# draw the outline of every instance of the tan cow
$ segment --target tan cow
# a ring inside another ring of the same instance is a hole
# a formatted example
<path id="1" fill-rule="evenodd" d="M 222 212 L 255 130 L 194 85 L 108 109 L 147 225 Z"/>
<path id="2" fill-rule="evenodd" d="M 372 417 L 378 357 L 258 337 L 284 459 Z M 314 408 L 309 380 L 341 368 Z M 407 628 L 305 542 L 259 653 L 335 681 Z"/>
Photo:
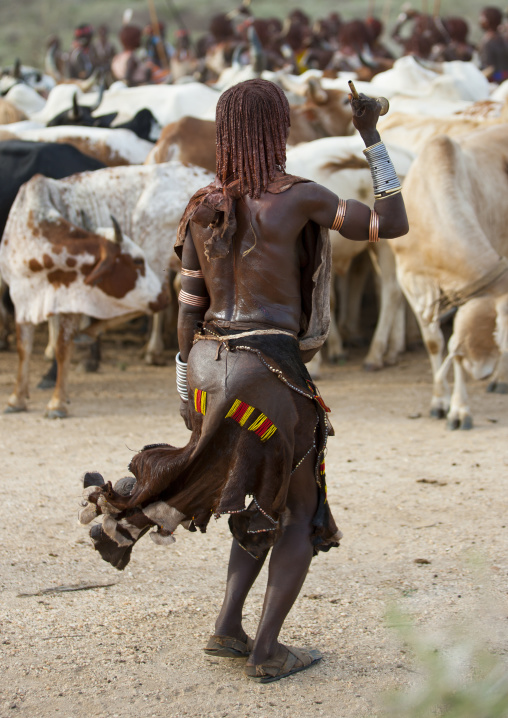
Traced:
<path id="1" fill-rule="evenodd" d="M 507 120 L 502 114 L 498 116 L 484 116 L 480 115 L 470 116 L 457 114 L 444 117 L 434 117 L 408 114 L 401 112 L 393 112 L 381 120 L 378 126 L 384 140 L 408 148 L 415 152 L 419 152 L 428 140 L 439 135 L 447 135 L 451 137 L 458 137 L 466 135 L 477 130 L 501 124 Z"/>
<path id="2" fill-rule="evenodd" d="M 307 98 L 305 103 L 291 106 L 291 125 L 288 141 L 289 146 L 326 137 L 352 135 L 351 111 L 347 93 L 340 90 L 323 90 L 318 81 L 310 78 L 304 89 Z M 215 122 L 194 117 L 184 117 L 179 120 L 166 126 L 163 130 L 159 140 L 147 158 L 146 164 L 177 160 L 185 164 L 195 164 L 215 173 Z"/>
<path id="3" fill-rule="evenodd" d="M 447 365 L 443 368 L 444 341 L 439 322 L 444 298 L 448 306 L 458 306 L 478 297 L 491 299 L 496 324 L 495 339 L 500 355 L 492 385 L 493 390 L 502 393 L 508 392 L 508 264 L 504 258 L 508 257 L 508 206 L 505 199 L 508 186 L 505 148 L 508 143 L 508 125 L 502 124 L 453 140 L 446 136 L 435 137 L 426 144 L 410 169 L 403 187 L 410 229 L 404 238 L 388 240 L 396 256 L 398 280 L 419 322 L 432 367 L 434 379 L 431 414 L 440 418 L 447 415 L 449 428 L 471 428 L 472 417 L 467 404 L 463 378 L 458 376 L 463 336 L 471 321 L 460 325 L 461 340 L 452 337 L 450 348 L 454 361 L 457 388 L 450 399 L 446 376 Z M 485 354 L 491 355 L 492 336 L 486 344 Z M 481 328 L 475 324 L 469 330 L 476 332 L 479 341 Z M 461 316 L 469 316 L 464 308 Z"/>
<path id="4" fill-rule="evenodd" d="M 0 125 L 5 125 L 26 120 L 27 118 L 26 114 L 6 99 L 0 98 Z"/>

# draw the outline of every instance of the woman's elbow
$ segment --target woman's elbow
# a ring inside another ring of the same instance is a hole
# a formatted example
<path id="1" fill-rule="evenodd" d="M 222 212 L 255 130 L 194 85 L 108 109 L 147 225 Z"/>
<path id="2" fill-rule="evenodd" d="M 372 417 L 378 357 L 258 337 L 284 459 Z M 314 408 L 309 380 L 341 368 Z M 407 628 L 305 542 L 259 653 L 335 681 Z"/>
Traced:
<path id="1" fill-rule="evenodd" d="M 391 239 L 402 236 L 406 235 L 409 231 L 409 225 L 408 221 L 407 216 L 399 218 L 395 221 L 392 220 L 384 226 L 380 227 L 379 236 L 384 239 Z"/>

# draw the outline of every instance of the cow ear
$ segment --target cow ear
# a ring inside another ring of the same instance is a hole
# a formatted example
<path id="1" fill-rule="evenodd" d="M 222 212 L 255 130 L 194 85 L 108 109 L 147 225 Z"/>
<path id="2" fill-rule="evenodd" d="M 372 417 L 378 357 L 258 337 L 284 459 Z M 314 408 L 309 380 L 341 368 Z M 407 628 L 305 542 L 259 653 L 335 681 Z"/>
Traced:
<path id="1" fill-rule="evenodd" d="M 318 78 L 310 78 L 308 81 L 308 95 L 309 99 L 313 101 L 316 105 L 325 104 L 328 100 L 328 94 L 322 87 L 320 82 Z"/>

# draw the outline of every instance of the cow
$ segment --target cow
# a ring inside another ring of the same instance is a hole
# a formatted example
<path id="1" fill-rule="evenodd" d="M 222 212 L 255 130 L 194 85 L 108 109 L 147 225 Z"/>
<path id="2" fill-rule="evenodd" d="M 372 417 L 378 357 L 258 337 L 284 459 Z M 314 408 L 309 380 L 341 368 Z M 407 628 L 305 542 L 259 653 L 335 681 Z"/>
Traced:
<path id="1" fill-rule="evenodd" d="M 77 97 L 77 93 L 74 93 L 73 98 L 72 108 L 61 112 L 46 123 L 48 127 L 67 126 L 77 125 L 81 126 L 101 128 L 111 128 L 117 117 L 117 112 L 95 116 L 92 114 L 97 110 L 101 103 L 103 95 L 103 89 L 95 105 L 91 106 L 82 106 L 78 104 Z M 154 117 L 150 110 L 143 108 L 138 111 L 132 118 L 124 122 L 115 125 L 115 129 L 126 129 L 131 131 L 141 139 L 145 140 L 149 140 L 152 135 L 155 122 L 156 122 Z"/>
<path id="2" fill-rule="evenodd" d="M 352 133 L 351 110 L 347 93 L 336 90 L 324 91 L 317 80 L 310 78 L 300 91 L 306 98 L 306 103 L 290 106 L 291 126 L 287 142 L 291 146 L 325 137 L 348 135 Z M 184 117 L 165 127 L 159 140 L 147 159 L 147 163 L 168 161 L 176 159 L 186 164 L 195 164 L 215 172 L 215 122 L 194 117 Z"/>
<path id="3" fill-rule="evenodd" d="M 438 135 L 447 135 L 451 137 L 459 137 L 489 126 L 502 124 L 505 118 L 502 112 L 499 116 L 469 115 L 456 114 L 445 117 L 437 117 L 421 116 L 394 111 L 380 121 L 379 126 L 383 139 L 418 153 L 429 139 Z"/>
<path id="4" fill-rule="evenodd" d="M 357 255 L 368 249 L 374 259 L 374 263 L 381 278 L 381 294 L 379 318 L 369 351 L 364 361 L 365 368 L 371 370 L 381 369 L 385 364 L 393 364 L 404 348 L 404 308 L 401 292 L 396 280 L 394 257 L 385 239 L 374 245 L 367 242 L 351 242 L 337 232 L 331 230 L 332 256 L 332 265 L 336 274 L 341 277 L 346 276 L 353 260 Z M 363 153 L 364 145 L 359 136 L 321 139 L 290 149 L 287 154 L 287 171 L 313 180 L 325 186 L 344 199 L 354 198 L 370 204 L 374 202 L 371 174 Z M 406 175 L 414 157 L 412 152 L 396 146 L 387 145 L 393 164 L 400 178 Z M 343 351 L 338 329 L 332 321 L 328 346 L 329 357 L 333 360 L 342 357 Z M 313 371 L 318 370 L 315 362 Z"/>
<path id="5" fill-rule="evenodd" d="M 476 380 L 481 380 L 491 376 L 494 372 L 501 356 L 499 347 L 495 339 L 497 314 L 495 298 L 491 295 L 472 298 L 457 309 L 453 325 L 453 333 L 448 342 L 448 354 L 436 374 L 436 383 L 446 386 L 449 369 L 453 366 L 454 385 L 447 420 L 448 429 L 470 429 L 473 425 L 472 415 L 469 406 L 466 384 L 466 372 Z M 491 392 L 508 393 L 508 385 L 494 380 L 489 383 L 487 391 Z"/>
<path id="6" fill-rule="evenodd" d="M 58 179 L 83 171 L 91 171 L 106 167 L 103 163 L 83 154 L 73 147 L 66 145 L 56 145 L 48 143 L 40 143 L 24 141 L 15 139 L 0 142 L 0 239 L 1 239 L 10 210 L 19 189 L 27 181 L 36 174 L 40 174 Z M 8 349 L 9 316 L 3 302 L 0 300 L 0 349 Z M 5 294 L 5 286 L 1 285 L 0 298 Z"/>
<path id="7" fill-rule="evenodd" d="M 460 360 L 453 361 L 456 372 L 457 389 L 450 398 L 446 377 L 447 364 L 443 369 L 444 340 L 440 325 L 440 317 L 444 309 L 464 305 L 472 299 L 487 297 L 492 301 L 496 330 L 493 336 L 499 352 L 499 358 L 491 386 L 492 390 L 501 393 L 508 391 L 508 237 L 508 211 L 504 196 L 508 187 L 506 157 L 503 149 L 508 141 L 508 125 L 504 124 L 477 131 L 464 137 L 439 136 L 432 139 L 423 147 L 406 177 L 403 188 L 410 228 L 408 235 L 403 239 L 388 240 L 395 254 L 399 282 L 418 320 L 431 363 L 434 380 L 430 415 L 439 418 L 447 416 L 449 429 L 471 428 L 473 421 L 467 402 L 463 377 L 457 378 Z M 457 347 L 464 343 L 453 340 L 449 350 L 458 357 Z M 475 325 L 471 330 L 483 336 L 485 329 Z"/>
<path id="8" fill-rule="evenodd" d="M 26 411 L 28 395 L 28 367 L 34 326 L 53 315 L 59 316 L 59 333 L 55 349 L 58 368 L 57 382 L 46 413 L 49 418 L 62 418 L 66 416 L 67 381 L 72 340 L 83 314 L 98 320 L 86 331 L 94 337 L 110 324 L 143 313 L 157 312 L 167 304 L 167 270 L 179 220 L 190 197 L 197 189 L 209 183 L 212 177 L 203 170 L 175 162 L 161 165 L 108 168 L 97 172 L 86 172 L 58 181 L 37 175 L 22 187 L 12 207 L 0 249 L 0 271 L 9 285 L 16 314 L 17 341 L 19 360 L 18 381 L 8 403 L 8 411 Z"/>
<path id="9" fill-rule="evenodd" d="M 143 164 L 154 145 L 150 142 L 139 137 L 128 129 L 115 129 L 95 127 L 69 126 L 63 126 L 29 130 L 21 130 L 16 133 L 20 139 L 29 141 L 63 143 L 74 146 L 84 154 L 97 159 L 107 166 L 115 166 L 133 164 Z"/>
<path id="10" fill-rule="evenodd" d="M 91 171 L 104 168 L 105 164 L 82 153 L 74 147 L 64 144 L 59 144 L 44 142 L 36 142 L 14 139 L 0 143 L 0 239 L 4 230 L 11 207 L 21 186 L 35 175 L 39 174 L 56 179 L 61 179 L 78 172 Z"/>
<path id="11" fill-rule="evenodd" d="M 129 121 L 141 109 L 150 109 L 160 128 L 185 116 L 194 116 L 212 120 L 215 116 L 215 109 L 220 93 L 198 82 L 191 82 L 186 84 L 172 85 L 147 85 L 129 88 L 109 89 L 103 93 L 100 109 L 102 115 L 117 113 L 113 126 Z M 77 92 L 77 104 L 81 107 L 96 105 L 99 98 L 97 93 L 83 94 L 73 85 L 58 85 L 51 92 L 43 109 L 29 118 L 47 125 L 59 113 L 72 109 L 74 96 Z"/>
<path id="12" fill-rule="evenodd" d="M 46 100 L 38 93 L 34 89 L 23 84 L 15 84 L 7 93 L 4 98 L 29 117 L 42 110 L 46 104 Z"/>
<path id="13" fill-rule="evenodd" d="M 3 98 L 0 98 L 0 124 L 5 125 L 27 120 L 26 114 L 9 101 Z"/>

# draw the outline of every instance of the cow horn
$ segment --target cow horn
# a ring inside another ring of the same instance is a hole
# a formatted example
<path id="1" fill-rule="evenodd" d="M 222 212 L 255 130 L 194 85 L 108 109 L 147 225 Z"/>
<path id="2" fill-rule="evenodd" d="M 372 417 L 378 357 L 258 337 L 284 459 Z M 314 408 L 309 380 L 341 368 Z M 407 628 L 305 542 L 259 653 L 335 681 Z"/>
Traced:
<path id="1" fill-rule="evenodd" d="M 232 55 L 232 67 L 240 71 L 241 67 L 240 57 L 242 53 L 246 48 L 245 43 L 239 43 L 235 48 Z"/>
<path id="2" fill-rule="evenodd" d="M 80 89 L 85 93 L 89 92 L 98 80 L 101 74 L 101 70 L 96 67 L 88 79 L 81 82 L 80 85 Z"/>
<path id="3" fill-rule="evenodd" d="M 258 35 L 254 26 L 250 25 L 247 31 L 249 42 L 249 51 L 250 61 L 257 76 L 260 76 L 266 66 L 266 56 Z"/>
<path id="4" fill-rule="evenodd" d="M 116 219 L 113 215 L 110 215 L 113 224 L 114 230 L 114 236 L 113 243 L 119 245 L 117 246 L 121 246 L 123 240 L 123 236 L 122 231 L 119 224 Z"/>
<path id="5" fill-rule="evenodd" d="M 72 104 L 71 119 L 76 120 L 80 119 L 81 113 L 81 109 L 79 106 L 77 98 L 77 92 L 74 92 L 72 100 Z"/>
<path id="6" fill-rule="evenodd" d="M 103 75 L 102 78 L 99 90 L 99 96 L 97 101 L 95 105 L 90 107 L 90 112 L 92 113 L 97 110 L 102 102 L 105 89 L 105 79 Z"/>
<path id="7" fill-rule="evenodd" d="M 56 62 L 55 55 L 56 49 L 56 45 L 52 44 L 48 49 L 44 60 L 45 72 L 50 76 L 57 82 L 61 82 L 62 76 L 58 69 Z"/>
<path id="8" fill-rule="evenodd" d="M 308 81 L 308 93 L 311 100 L 318 104 L 324 104 L 328 100 L 328 96 L 327 92 L 323 89 L 320 82 L 318 78 L 310 78 Z"/>
<path id="9" fill-rule="evenodd" d="M 22 67 L 21 62 L 19 58 L 16 58 L 13 68 L 13 78 L 17 79 L 21 79 L 21 71 Z"/>
<path id="10" fill-rule="evenodd" d="M 362 64 L 366 67 L 370 69 L 375 70 L 379 69 L 379 64 L 375 62 L 376 61 L 372 58 L 368 58 L 360 52 L 358 56 Z"/>

